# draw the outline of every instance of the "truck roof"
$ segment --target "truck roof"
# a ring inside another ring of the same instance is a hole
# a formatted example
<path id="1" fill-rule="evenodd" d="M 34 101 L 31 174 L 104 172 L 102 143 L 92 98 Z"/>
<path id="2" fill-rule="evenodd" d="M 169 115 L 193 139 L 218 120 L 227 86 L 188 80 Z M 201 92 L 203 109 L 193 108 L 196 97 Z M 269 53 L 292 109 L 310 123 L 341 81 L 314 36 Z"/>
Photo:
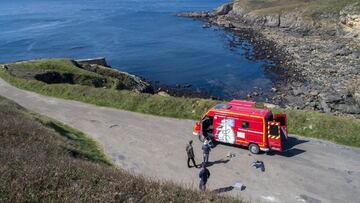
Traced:
<path id="1" fill-rule="evenodd" d="M 257 103 L 256 102 L 241 100 L 233 100 L 226 104 L 221 104 L 215 105 L 212 109 L 215 111 L 219 111 L 233 113 L 237 113 L 247 115 L 266 117 L 270 112 L 271 114 L 271 110 L 267 109 L 264 109 L 256 108 L 253 106 Z"/>

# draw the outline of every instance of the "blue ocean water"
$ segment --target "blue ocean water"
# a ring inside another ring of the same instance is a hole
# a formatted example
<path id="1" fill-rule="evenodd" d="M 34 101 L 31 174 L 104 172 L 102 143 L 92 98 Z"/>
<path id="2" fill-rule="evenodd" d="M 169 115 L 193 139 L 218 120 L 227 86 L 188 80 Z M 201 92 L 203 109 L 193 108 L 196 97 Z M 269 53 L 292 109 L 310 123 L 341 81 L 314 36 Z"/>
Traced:
<path id="1" fill-rule="evenodd" d="M 271 88 L 271 81 L 264 71 L 263 66 L 271 62 L 265 61 L 248 60 L 245 54 L 247 49 L 251 51 L 251 44 L 246 43 L 239 47 L 231 46 L 236 39 L 234 35 L 216 27 L 202 29 L 203 22 L 175 16 L 176 12 L 202 10 L 210 10 L 227 1 L 228 0 L 6 0 L 0 0 L 0 62 L 5 62 L 38 58 L 60 57 L 83 58 L 105 56 L 109 64 L 120 69 L 143 77 L 151 81 L 158 81 L 164 85 L 191 84 L 191 90 L 205 91 L 214 96 L 225 98 L 239 98 L 255 87 L 266 89 Z"/>

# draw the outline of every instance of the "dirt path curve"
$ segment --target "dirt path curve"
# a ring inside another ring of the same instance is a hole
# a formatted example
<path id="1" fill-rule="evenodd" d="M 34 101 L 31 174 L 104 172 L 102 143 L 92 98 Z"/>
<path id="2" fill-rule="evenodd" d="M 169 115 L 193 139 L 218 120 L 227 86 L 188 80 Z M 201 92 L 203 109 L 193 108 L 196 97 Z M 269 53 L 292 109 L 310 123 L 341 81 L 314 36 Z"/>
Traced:
<path id="1" fill-rule="evenodd" d="M 225 188 L 233 185 L 237 181 L 241 181 L 246 187 L 244 191 L 233 189 L 226 194 L 238 195 L 253 202 L 360 202 L 359 192 L 360 188 L 360 149 L 346 147 L 323 141 L 292 137 L 291 141 L 292 149 L 284 155 L 249 155 L 248 151 L 240 148 L 218 145 L 210 154 L 210 161 L 217 161 L 209 168 L 211 175 L 208 185 L 209 189 Z M 201 153 L 200 148 L 201 144 L 192 134 L 192 128 L 194 121 L 168 118 L 147 115 L 91 105 L 78 102 L 47 97 L 13 87 L 4 81 L 0 79 L 0 95 L 11 99 L 30 110 L 54 118 L 82 131 L 94 138 L 103 148 L 108 157 L 120 167 L 134 172 L 161 179 L 171 180 L 190 187 L 198 187 L 198 169 L 188 169 L 186 165 L 185 146 L 189 139 L 194 139 L 196 160 L 200 162 Z M 249 166 L 256 159 L 264 161 L 266 170 L 262 172 Z M 231 151 L 237 155 L 226 163 L 220 159 L 226 160 L 225 155 Z"/>

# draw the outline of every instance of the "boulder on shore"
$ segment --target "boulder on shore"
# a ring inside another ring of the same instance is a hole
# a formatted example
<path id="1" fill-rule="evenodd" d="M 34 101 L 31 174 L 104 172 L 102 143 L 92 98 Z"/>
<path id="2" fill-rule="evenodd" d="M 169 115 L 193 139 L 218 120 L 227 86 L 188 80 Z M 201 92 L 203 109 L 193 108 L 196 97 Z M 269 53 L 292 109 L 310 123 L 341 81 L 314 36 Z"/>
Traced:
<path id="1" fill-rule="evenodd" d="M 213 13 L 216 15 L 225 15 L 229 13 L 233 8 L 233 3 L 226 3 L 228 4 L 224 4 L 213 10 L 215 11 Z"/>

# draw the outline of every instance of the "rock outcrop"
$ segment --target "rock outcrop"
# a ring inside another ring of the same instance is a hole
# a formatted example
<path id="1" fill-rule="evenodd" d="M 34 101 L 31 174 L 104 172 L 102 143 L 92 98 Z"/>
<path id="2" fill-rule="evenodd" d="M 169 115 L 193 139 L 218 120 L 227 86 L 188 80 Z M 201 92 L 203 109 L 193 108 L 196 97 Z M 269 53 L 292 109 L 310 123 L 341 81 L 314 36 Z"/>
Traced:
<path id="1" fill-rule="evenodd" d="M 74 60 L 78 63 L 83 64 L 95 64 L 104 66 L 109 67 L 106 61 L 105 57 L 99 57 L 95 58 L 90 58 L 84 59 L 80 59 Z"/>
<path id="2" fill-rule="evenodd" d="M 352 37 L 360 39 L 360 2 L 352 4 L 351 4 L 347 6 L 342 10 L 340 12 L 340 25 L 342 33 L 347 37 Z"/>
<path id="3" fill-rule="evenodd" d="M 129 90 L 144 93 L 149 93 L 153 94 L 154 92 L 153 87 L 148 83 L 139 77 L 131 74 L 114 69 L 108 66 L 105 66 L 97 64 L 98 63 L 92 64 L 91 62 L 87 61 L 85 62 L 77 60 L 73 62 L 79 67 L 86 70 L 97 73 L 98 74 L 106 77 L 110 77 L 114 79 L 116 83 L 115 85 L 117 90 L 124 90 L 122 89 Z"/>
<path id="4" fill-rule="evenodd" d="M 188 12 L 178 13 L 177 16 L 182 17 L 198 18 L 206 18 L 210 17 L 210 13 L 206 11 L 201 11 L 197 12 Z"/>
<path id="5" fill-rule="evenodd" d="M 281 79 L 274 81 L 274 94 L 271 103 L 280 104 L 294 108 L 315 110 L 323 112 L 351 114 L 360 117 L 360 85 L 359 81 L 360 69 L 360 43 L 359 39 L 360 27 L 360 1 L 339 9 L 339 13 L 324 10 L 314 11 L 305 4 L 280 10 L 276 6 L 269 9 L 272 5 L 265 2 L 255 2 L 246 1 L 236 1 L 232 4 L 226 4 L 217 8 L 206 16 L 210 23 L 231 29 L 238 35 L 253 43 L 255 55 L 260 55 L 262 59 L 277 59 L 276 65 L 268 70 L 280 73 Z M 275 50 L 258 46 L 264 39 L 274 44 Z M 249 37 L 249 29 L 254 31 L 256 37 Z M 258 52 L 267 52 L 261 54 Z"/>
<path id="6" fill-rule="evenodd" d="M 229 13 L 233 8 L 233 3 L 226 3 L 228 4 L 224 4 L 215 9 L 213 12 L 215 15 L 225 15 Z"/>

